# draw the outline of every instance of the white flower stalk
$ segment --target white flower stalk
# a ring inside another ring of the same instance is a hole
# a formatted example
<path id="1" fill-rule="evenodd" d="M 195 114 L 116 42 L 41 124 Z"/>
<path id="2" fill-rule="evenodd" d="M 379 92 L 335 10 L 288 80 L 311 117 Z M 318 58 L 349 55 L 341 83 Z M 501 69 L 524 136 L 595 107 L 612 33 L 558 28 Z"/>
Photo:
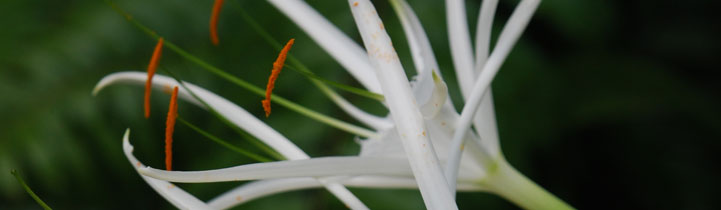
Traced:
<path id="1" fill-rule="evenodd" d="M 453 106 L 429 41 L 421 23 L 409 4 L 402 0 L 391 1 L 403 27 L 417 73 L 412 82 L 408 80 L 381 19 L 369 0 L 348 0 L 349 6 L 363 41 L 364 49 L 334 26 L 305 2 L 298 0 L 267 0 L 293 21 L 335 59 L 369 91 L 383 94 L 383 103 L 390 111 L 389 116 L 384 118 L 368 114 L 325 86 L 319 87 L 330 99 L 351 116 L 372 129 L 366 129 L 324 116 L 314 116 L 314 119 L 363 137 L 359 142 L 362 150 L 357 156 L 311 158 L 290 140 L 235 104 L 211 92 L 187 82 L 182 82 L 179 98 L 201 107 L 213 110 L 234 125 L 246 131 L 288 159 L 283 161 L 249 164 L 220 169 L 200 171 L 167 171 L 146 167 L 133 156 L 127 131 L 123 141 L 126 156 L 149 185 L 176 207 L 186 209 L 224 209 L 265 196 L 293 190 L 324 187 L 352 209 L 368 208 L 345 187 L 419 189 L 427 209 L 457 209 L 454 199 L 456 191 L 486 191 L 497 194 L 526 209 L 573 209 L 562 201 L 544 190 L 514 169 L 504 158 L 498 142 L 490 84 L 531 18 L 540 0 L 522 0 L 504 27 L 493 50 L 489 48 L 490 32 L 497 0 L 483 1 L 476 34 L 476 50 L 473 56 L 463 0 L 446 0 L 451 51 L 462 94 L 466 102 L 460 115 Z M 201 183 L 236 181 L 250 181 L 205 203 L 167 182 Z M 146 74 L 141 72 L 119 72 L 105 77 L 95 87 L 94 94 L 113 84 L 143 85 L 146 81 Z M 163 90 L 180 84 L 173 78 L 157 75 L 151 82 L 153 88 Z M 475 130 L 469 129 L 472 122 Z"/>

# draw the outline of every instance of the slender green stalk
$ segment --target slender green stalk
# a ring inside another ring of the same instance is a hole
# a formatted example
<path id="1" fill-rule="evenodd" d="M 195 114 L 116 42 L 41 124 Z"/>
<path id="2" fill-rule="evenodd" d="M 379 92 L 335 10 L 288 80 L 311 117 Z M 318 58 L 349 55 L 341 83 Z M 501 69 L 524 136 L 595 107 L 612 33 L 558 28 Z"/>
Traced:
<path id="1" fill-rule="evenodd" d="M 375 136 L 375 132 L 325 115 L 302 106 L 277 95 L 273 94 L 272 101 L 287 108 L 297 112 L 310 118 L 345 131 L 351 133 L 364 137 L 370 137 Z M 220 69 L 205 62 L 199 58 L 192 55 L 166 39 L 163 45 L 204 69 L 226 80 L 250 91 L 260 96 L 264 96 L 266 91 L 246 81 L 232 75 Z M 155 39 L 159 39 L 160 37 L 157 33 L 151 30 L 134 19 L 130 15 L 119 8 L 110 0 L 105 1 L 114 8 L 114 10 L 126 18 L 126 20 L 132 23 L 148 35 Z"/>
<path id="2" fill-rule="evenodd" d="M 305 68 L 304 66 L 300 65 L 296 62 L 292 62 L 297 59 L 295 59 L 289 55 L 289 61 L 295 65 L 286 65 L 287 68 L 299 73 L 307 78 L 312 81 L 317 81 L 322 83 L 316 86 L 322 85 L 323 87 L 326 84 L 351 93 L 378 101 L 382 102 L 385 100 L 383 95 L 371 92 L 343 84 L 323 78 L 309 71 L 301 70 Z M 298 67 L 294 66 L 298 65 Z"/>
<path id="3" fill-rule="evenodd" d="M 274 161 L 270 159 L 251 152 L 241 148 L 233 145 L 224 140 L 217 137 L 203 130 L 189 122 L 178 116 L 177 120 L 209 139 L 233 151 L 237 152 L 250 158 L 262 162 L 269 162 Z"/>
<path id="4" fill-rule="evenodd" d="M 23 187 L 30 196 L 42 207 L 46 210 L 50 210 L 52 209 L 34 193 L 31 189 L 24 181 L 20 176 L 18 172 L 14 169 L 9 172 L 12 174 Z"/>
<path id="5" fill-rule="evenodd" d="M 547 191 L 523 175 L 510 165 L 505 159 L 501 158 L 493 166 L 488 169 L 488 174 L 487 178 L 481 181 L 481 185 L 487 187 L 492 191 L 521 207 L 525 209 L 534 210 L 573 210 L 574 208 Z"/>

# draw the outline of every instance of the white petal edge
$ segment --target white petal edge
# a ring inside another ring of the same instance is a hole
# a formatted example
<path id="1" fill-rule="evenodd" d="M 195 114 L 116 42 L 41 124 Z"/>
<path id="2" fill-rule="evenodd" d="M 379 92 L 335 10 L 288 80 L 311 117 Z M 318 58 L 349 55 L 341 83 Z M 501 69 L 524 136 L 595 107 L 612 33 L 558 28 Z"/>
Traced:
<path id="1" fill-rule="evenodd" d="M 427 36 L 417 16 L 408 3 L 404 0 L 392 0 L 391 3 L 399 18 L 408 42 L 417 73 L 416 80 L 413 87 L 413 91 L 417 101 L 420 105 L 421 112 L 426 119 L 433 118 L 438 112 L 446 101 L 447 97 L 447 87 L 439 75 L 441 74 L 431 46 Z"/>
<path id="2" fill-rule="evenodd" d="M 205 203 L 197 198 L 171 183 L 142 175 L 139 174 L 155 191 L 176 207 L 180 209 L 216 209 L 209 206 Z M 130 129 L 127 129 L 123 136 L 123 150 L 127 159 L 134 168 L 143 168 L 146 167 L 133 156 L 133 146 L 129 142 Z"/>
<path id="3" fill-rule="evenodd" d="M 413 60 L 418 74 L 420 74 L 424 71 L 430 69 L 434 71 L 439 75 L 441 75 L 436 59 L 429 40 L 417 16 L 408 3 L 404 0 L 390 0 L 391 4 L 399 17 L 402 26 L 410 47 Z"/>
<path id="4" fill-rule="evenodd" d="M 374 67 L 392 117 L 398 131 L 415 178 L 418 182 L 419 186 L 426 208 L 450 210 L 457 209 L 432 144 L 427 136 L 423 117 L 414 98 L 410 85 L 389 37 L 373 5 L 367 0 L 349 0 L 349 5 L 369 56 L 371 63 Z"/>
<path id="5" fill-rule="evenodd" d="M 497 6 L 498 0 L 484 0 L 482 3 L 479 14 L 477 23 L 476 32 L 475 57 L 476 55 L 475 64 L 475 71 L 476 75 L 480 74 L 483 67 L 488 56 L 490 48 L 490 40 L 495 12 Z"/>
<path id="6" fill-rule="evenodd" d="M 305 2 L 300 0 L 267 0 L 270 3 L 283 13 L 304 31 L 323 49 L 336 60 L 369 91 L 382 94 L 381 89 L 372 67 L 366 55 L 361 47 Z"/>
<path id="7" fill-rule="evenodd" d="M 380 130 L 389 128 L 393 126 L 392 122 L 391 122 L 385 118 L 382 118 L 368 113 L 362 110 L 349 102 L 344 98 L 336 92 L 326 86 L 320 86 L 321 91 L 322 91 L 337 105 L 348 114 L 353 117 L 360 122 L 367 126 L 374 128 L 374 130 Z"/>
<path id="8" fill-rule="evenodd" d="M 297 178 L 276 179 L 255 181 L 240 186 L 218 196 L 209 201 L 208 205 L 214 208 L 221 209 L 227 209 L 256 199 L 271 195 L 290 191 L 315 188 L 322 187 L 317 181 L 311 178 L 303 177 Z M 383 189 L 417 189 L 417 183 L 411 178 L 386 177 L 378 176 L 356 176 L 352 177 L 340 176 L 331 178 L 348 187 L 368 188 Z M 458 182 L 458 191 L 482 191 L 486 190 L 476 183 L 472 182 Z"/>
<path id="9" fill-rule="evenodd" d="M 281 161 L 249 164 L 226 168 L 200 171 L 168 171 L 146 167 L 137 169 L 141 174 L 158 179 L 172 182 L 187 183 L 202 183 L 255 180 L 301 177 L 318 177 L 341 176 L 368 175 L 402 177 L 412 177 L 413 175 L 407 161 L 403 158 L 371 157 L 321 157 L 312 159 Z M 469 181 L 474 180 L 474 176 L 469 173 L 463 173 L 460 180 Z"/>
<path id="10" fill-rule="evenodd" d="M 193 93 L 204 101 L 221 115 L 227 119 L 232 123 L 256 137 L 288 159 L 306 159 L 310 157 L 289 140 L 273 129 L 242 108 L 223 98 L 211 92 L 190 83 L 183 82 Z M 115 73 L 105 76 L 96 86 L 93 92 L 95 95 L 101 90 L 111 85 L 118 84 L 144 85 L 148 75 L 144 72 L 132 72 L 128 71 Z M 175 86 L 179 87 L 178 95 L 180 99 L 187 101 L 200 107 L 205 108 L 203 104 L 195 99 L 188 91 L 180 86 L 174 78 L 156 74 L 152 81 L 153 88 L 162 90 L 167 92 Z"/>
<path id="11" fill-rule="evenodd" d="M 476 132 L 483 140 L 484 147 L 490 148 L 491 156 L 496 156 L 501 152 L 499 142 L 497 125 L 496 121 L 494 104 L 491 87 L 490 86 L 482 98 L 480 106 L 472 121 Z M 481 6 L 478 18 L 476 33 L 476 50 L 476 56 L 475 71 L 476 75 L 480 75 L 489 53 L 490 47 L 490 40 L 495 12 L 498 4 L 498 0 L 484 0 Z"/>
<path id="12" fill-rule="evenodd" d="M 367 175 L 401 177 L 412 177 L 413 175 L 407 161 L 403 158 L 373 157 L 354 157 L 323 157 L 300 160 L 279 161 L 273 162 L 248 164 L 226 168 L 200 171 L 168 171 L 146 167 L 136 169 L 142 174 L 154 178 L 171 182 L 188 183 L 202 183 L 255 180 L 301 177 L 319 177 Z M 463 173 L 460 180 L 465 181 L 471 181 L 478 178 L 475 174 Z"/>
<path id="13" fill-rule="evenodd" d="M 471 96 L 465 105 L 453 136 L 449 154 L 449 161 L 446 166 L 445 173 L 449 183 L 455 183 L 456 175 L 458 172 L 458 166 L 460 162 L 461 148 L 463 144 L 464 135 L 468 130 L 472 119 L 482 99 L 504 60 L 508 55 L 527 25 L 541 0 L 522 0 L 516 8 L 502 31 L 495 48 L 484 67 L 484 69 L 479 76 L 474 85 Z M 484 148 L 488 155 L 493 154 L 488 150 L 494 148 Z M 503 158 L 498 156 L 495 157 L 491 156 L 487 158 Z M 475 143 L 483 145 L 480 141 Z"/>
<path id="14" fill-rule="evenodd" d="M 467 100 L 473 86 L 475 76 L 474 71 L 473 51 L 471 49 L 470 35 L 466 18 L 465 1 L 463 0 L 446 0 L 446 16 L 447 20 L 449 41 L 450 45 L 452 58 L 454 65 L 457 79 L 463 98 Z"/>
<path id="15" fill-rule="evenodd" d="M 311 158 L 289 140 L 273 129 L 242 108 L 223 98 L 209 91 L 189 83 L 183 82 L 193 93 L 204 101 L 221 115 L 237 126 L 241 128 L 262 141 L 285 157 L 292 160 Z M 118 72 L 106 76 L 97 84 L 93 91 L 93 95 L 95 95 L 107 86 L 118 83 L 123 83 L 137 85 L 144 85 L 147 78 L 146 72 Z M 327 189 L 352 209 L 368 209 L 365 205 L 346 188 L 336 183 L 329 183 L 319 179 L 320 182 L 325 184 Z M 152 80 L 153 88 L 167 90 L 179 85 L 175 79 L 161 75 L 156 74 Z M 178 94 L 180 98 L 198 106 L 205 107 L 198 101 L 188 92 L 183 88 L 179 88 Z"/>

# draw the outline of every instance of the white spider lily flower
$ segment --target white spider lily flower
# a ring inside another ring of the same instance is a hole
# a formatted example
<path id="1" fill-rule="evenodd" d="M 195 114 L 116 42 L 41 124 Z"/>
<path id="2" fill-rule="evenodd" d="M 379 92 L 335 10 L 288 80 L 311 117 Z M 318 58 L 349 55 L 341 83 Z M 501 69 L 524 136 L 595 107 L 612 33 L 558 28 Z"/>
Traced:
<path id="1" fill-rule="evenodd" d="M 393 128 L 381 131 L 375 137 L 361 141 L 362 150 L 359 156 L 366 159 L 349 159 L 358 163 L 368 163 L 367 168 L 357 164 L 348 164 L 348 159 L 329 159 L 336 161 L 334 165 L 329 165 L 327 161 L 314 161 L 302 162 L 303 157 L 307 157 L 296 145 L 240 107 L 233 104 L 227 100 L 193 84 L 183 82 L 184 86 L 211 108 L 217 111 L 232 123 L 247 131 L 284 156 L 301 162 L 285 161 L 291 164 L 306 164 L 299 167 L 313 168 L 318 169 L 305 172 L 318 174 L 300 174 L 304 171 L 291 172 L 287 171 L 277 171 L 266 174 L 253 167 L 266 167 L 270 170 L 295 170 L 287 165 L 275 163 L 262 163 L 234 168 L 196 173 L 154 170 L 143 168 L 137 168 L 144 177 L 155 177 L 161 180 L 179 182 L 206 182 L 266 179 L 296 177 L 323 177 L 365 175 L 377 177 L 376 179 L 369 179 L 362 184 L 354 185 L 361 187 L 367 185 L 371 187 L 378 187 L 375 181 L 388 183 L 392 186 L 396 185 L 407 186 L 413 179 L 413 174 L 409 169 L 405 153 L 397 131 Z M 111 85 L 124 84 L 142 86 L 146 80 L 146 73 L 129 71 L 115 73 L 104 77 L 96 86 L 92 93 L 96 94 Z M 450 127 L 458 116 L 453 111 L 450 119 L 446 119 L 447 113 L 439 113 L 432 119 L 427 122 L 438 121 L 429 125 L 428 134 L 430 138 L 438 140 L 449 139 L 452 134 Z M 469 157 L 464 159 L 461 166 L 463 179 L 459 179 L 459 185 L 465 186 L 465 190 L 478 190 L 482 188 L 477 183 L 482 172 L 477 162 L 472 162 L 478 158 Z M 157 74 L 152 81 L 152 88 L 160 90 L 166 90 L 170 87 L 181 85 L 172 78 Z M 184 100 L 203 108 L 204 104 L 197 100 L 185 89 L 180 88 L 178 92 L 179 99 Z M 448 150 L 447 141 L 434 141 L 432 145 L 437 145 L 442 155 Z M 233 177 L 238 173 L 248 175 L 246 169 L 262 173 L 254 177 Z M 337 165 L 351 166 L 353 171 L 342 172 L 338 170 Z M 141 164 L 132 155 L 128 154 L 134 164 Z M 184 178 L 176 178 L 176 175 L 184 173 Z M 380 167 L 371 172 L 367 169 L 375 167 Z M 321 186 L 317 179 L 313 186 Z M 397 180 L 398 183 L 391 182 L 387 180 Z M 192 179 L 199 177 L 207 177 L 203 179 Z M 294 189 L 291 185 L 287 190 Z"/>
<path id="2" fill-rule="evenodd" d="M 391 0 L 392 4 L 400 19 L 410 47 L 417 73 L 413 81 L 408 81 L 391 41 L 380 18 L 370 0 L 348 0 L 351 11 L 360 32 L 365 50 L 339 30 L 311 7 L 301 0 L 268 0 L 299 26 L 369 91 L 384 94 L 384 104 L 390 110 L 389 117 L 377 117 L 365 112 L 333 92 L 327 93 L 334 102 L 351 116 L 372 128 L 372 132 L 354 128 L 343 129 L 366 137 L 359 141 L 362 150 L 358 156 L 311 158 L 288 139 L 240 107 L 211 92 L 183 81 L 179 93 L 180 98 L 203 108 L 211 108 L 235 125 L 257 138 L 289 160 L 243 165 L 221 169 L 201 171 L 167 171 L 144 167 L 132 154 L 127 131 L 123 141 L 126 155 L 144 179 L 164 197 L 179 208 L 227 208 L 268 195 L 293 190 L 322 187 L 327 189 L 352 209 L 368 209 L 365 205 L 347 190 L 345 186 L 375 188 L 408 188 L 419 189 L 428 209 L 457 209 L 454 199 L 456 191 L 488 191 L 499 195 L 527 209 L 573 209 L 525 177 L 507 163 L 500 149 L 489 85 L 528 23 L 540 1 L 536 0 L 522 0 L 505 26 L 493 51 L 489 54 L 490 29 L 497 0 L 484 0 L 479 17 L 474 58 L 467 27 L 465 11 L 462 0 L 447 0 L 448 26 L 455 69 L 466 104 L 460 114 L 453 106 L 429 41 L 417 16 L 404 0 Z M 206 203 L 177 188 L 173 192 L 162 188 L 173 182 L 202 183 L 255 180 L 222 194 Z M 123 84 L 143 85 L 147 80 L 144 72 L 119 72 L 104 77 L 95 88 L 94 94 L 112 84 Z M 180 85 L 176 80 L 157 74 L 152 81 L 152 88 L 163 89 Z M 473 122 L 475 130 L 469 129 Z"/>

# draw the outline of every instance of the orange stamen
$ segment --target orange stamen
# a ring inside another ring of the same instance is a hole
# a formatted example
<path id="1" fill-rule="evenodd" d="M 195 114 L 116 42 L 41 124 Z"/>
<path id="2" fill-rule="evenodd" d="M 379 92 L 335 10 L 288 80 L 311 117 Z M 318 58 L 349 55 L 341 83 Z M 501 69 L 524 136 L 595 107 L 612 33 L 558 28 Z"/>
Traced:
<path id="1" fill-rule="evenodd" d="M 160 58 L 162 53 L 163 42 L 163 38 L 161 37 L 156 44 L 155 49 L 147 69 L 147 78 L 145 87 L 144 102 L 144 114 L 145 118 L 149 118 L 150 114 L 150 99 L 151 91 L 152 79 L 154 75 Z"/>
<path id="2" fill-rule="evenodd" d="M 273 65 L 272 71 L 267 84 L 266 93 L 266 98 L 261 101 L 267 118 L 271 112 L 271 106 L 270 104 L 272 91 L 274 87 L 276 80 L 284 65 L 285 59 L 286 61 L 287 54 L 294 42 L 294 39 L 290 39 L 285 46 L 281 51 Z"/>
<path id="3" fill-rule="evenodd" d="M 175 86 L 172 93 L 166 122 L 165 143 L 165 156 L 166 170 L 170 171 L 172 168 L 172 146 L 173 140 L 172 136 L 174 131 L 175 122 L 177 117 L 177 100 L 178 88 L 179 87 Z"/>
<path id="4" fill-rule="evenodd" d="M 217 46 L 219 43 L 219 41 L 217 33 L 217 27 L 218 19 L 224 0 L 215 0 L 215 1 L 212 12 L 210 22 L 210 38 L 212 43 Z"/>

